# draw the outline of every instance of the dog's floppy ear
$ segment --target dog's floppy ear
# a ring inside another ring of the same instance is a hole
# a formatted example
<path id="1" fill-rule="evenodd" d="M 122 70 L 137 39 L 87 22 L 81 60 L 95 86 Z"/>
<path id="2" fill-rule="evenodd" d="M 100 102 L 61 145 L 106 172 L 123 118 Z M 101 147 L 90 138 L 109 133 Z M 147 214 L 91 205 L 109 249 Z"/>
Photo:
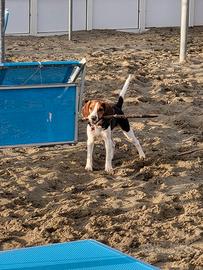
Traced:
<path id="1" fill-rule="evenodd" d="M 89 114 L 89 108 L 91 101 L 85 101 L 85 103 L 82 109 L 82 114 L 83 118 L 87 118 Z"/>

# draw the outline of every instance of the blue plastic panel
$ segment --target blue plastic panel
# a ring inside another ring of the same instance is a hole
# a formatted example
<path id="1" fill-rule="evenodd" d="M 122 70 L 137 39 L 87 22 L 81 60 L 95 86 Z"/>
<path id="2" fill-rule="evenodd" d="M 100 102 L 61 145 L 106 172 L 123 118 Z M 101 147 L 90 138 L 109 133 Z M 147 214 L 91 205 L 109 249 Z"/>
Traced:
<path id="1" fill-rule="evenodd" d="M 0 269 L 3 270 L 69 270 L 73 269 L 90 270 L 152 270 L 157 268 L 151 266 L 143 263 L 120 252 L 110 248 L 93 240 L 85 240 L 83 241 L 79 241 L 61 244 L 55 244 L 47 246 L 28 248 L 23 249 L 0 252 Z"/>
<path id="2" fill-rule="evenodd" d="M 23 85 L 33 85 L 42 84 L 63 83 L 67 83 L 75 67 L 80 66 L 80 62 L 76 61 L 56 61 L 52 62 L 28 62 L 8 63 L 0 64 L 0 86 Z"/>
<path id="3" fill-rule="evenodd" d="M 54 87 L 48 86 L 45 88 L 40 87 L 29 89 L 6 89 L 0 90 L 0 146 L 12 146 L 25 145 L 61 143 L 73 142 L 76 140 L 75 135 L 77 116 L 77 90 L 75 85 L 71 86 L 58 86 Z"/>

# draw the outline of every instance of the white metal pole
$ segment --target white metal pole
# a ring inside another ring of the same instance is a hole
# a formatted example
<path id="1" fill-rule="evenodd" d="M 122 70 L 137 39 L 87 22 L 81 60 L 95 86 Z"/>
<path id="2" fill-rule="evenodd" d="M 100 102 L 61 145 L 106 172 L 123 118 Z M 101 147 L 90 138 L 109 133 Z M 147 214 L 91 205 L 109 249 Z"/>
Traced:
<path id="1" fill-rule="evenodd" d="M 0 37 L 0 61 L 1 63 L 4 62 L 5 56 L 5 31 L 4 27 L 5 21 L 5 0 L 1 0 L 0 7 L 0 32 L 1 30 Z"/>
<path id="2" fill-rule="evenodd" d="M 73 17 L 72 19 L 73 15 L 72 17 L 73 13 L 73 4 L 72 0 L 69 0 L 69 32 L 68 30 L 69 34 L 69 40 L 73 39 L 72 38 L 72 21 Z"/>
<path id="3" fill-rule="evenodd" d="M 38 1 L 32 0 L 30 2 L 30 34 L 33 35 L 37 35 L 38 31 L 38 5 Z"/>
<path id="4" fill-rule="evenodd" d="M 93 0 L 86 0 L 86 30 L 92 30 L 93 26 L 93 13 L 92 15 L 93 9 Z"/>
<path id="5" fill-rule="evenodd" d="M 180 46 L 180 63 L 184 62 L 186 60 L 187 42 L 187 36 L 189 21 L 189 0 L 181 0 L 181 29 Z"/>
<path id="6" fill-rule="evenodd" d="M 86 0 L 85 4 L 86 6 L 85 17 L 86 15 L 86 22 L 85 29 L 87 32 L 88 26 L 88 18 L 87 20 L 88 12 L 88 0 Z"/>
<path id="7" fill-rule="evenodd" d="M 146 29 L 146 0 L 139 0 L 139 26 L 138 24 L 139 30 L 140 32 L 144 32 Z"/>

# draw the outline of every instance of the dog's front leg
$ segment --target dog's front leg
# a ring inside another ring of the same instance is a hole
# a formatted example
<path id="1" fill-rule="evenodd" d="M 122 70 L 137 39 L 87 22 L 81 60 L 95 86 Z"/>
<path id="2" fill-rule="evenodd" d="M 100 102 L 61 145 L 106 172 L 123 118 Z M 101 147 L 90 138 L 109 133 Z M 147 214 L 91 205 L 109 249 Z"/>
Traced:
<path id="1" fill-rule="evenodd" d="M 86 165 L 85 169 L 89 171 L 92 171 L 92 159 L 94 144 L 94 138 L 93 131 L 92 131 L 90 126 L 88 124 L 87 129 L 87 158 Z"/>
<path id="2" fill-rule="evenodd" d="M 105 167 L 105 171 L 109 173 L 111 173 L 113 170 L 112 166 L 113 150 L 113 146 L 111 136 L 111 131 L 110 127 L 103 132 L 103 137 L 105 144 L 106 154 Z"/>

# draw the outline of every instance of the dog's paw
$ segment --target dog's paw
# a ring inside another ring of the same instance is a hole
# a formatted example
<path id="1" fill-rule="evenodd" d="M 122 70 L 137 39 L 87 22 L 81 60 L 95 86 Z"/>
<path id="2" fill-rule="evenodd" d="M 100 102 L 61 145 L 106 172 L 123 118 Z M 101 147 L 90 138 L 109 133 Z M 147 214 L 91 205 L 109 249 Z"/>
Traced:
<path id="1" fill-rule="evenodd" d="M 113 174 L 113 170 L 112 166 L 105 166 L 105 171 L 109 174 Z"/>
<path id="2" fill-rule="evenodd" d="M 139 154 L 139 158 L 142 160 L 144 160 L 146 157 L 144 153 L 145 152 L 143 152 Z"/>
<path id="3" fill-rule="evenodd" d="M 93 171 L 93 169 L 91 165 L 87 164 L 85 168 L 85 170 L 89 171 Z"/>

